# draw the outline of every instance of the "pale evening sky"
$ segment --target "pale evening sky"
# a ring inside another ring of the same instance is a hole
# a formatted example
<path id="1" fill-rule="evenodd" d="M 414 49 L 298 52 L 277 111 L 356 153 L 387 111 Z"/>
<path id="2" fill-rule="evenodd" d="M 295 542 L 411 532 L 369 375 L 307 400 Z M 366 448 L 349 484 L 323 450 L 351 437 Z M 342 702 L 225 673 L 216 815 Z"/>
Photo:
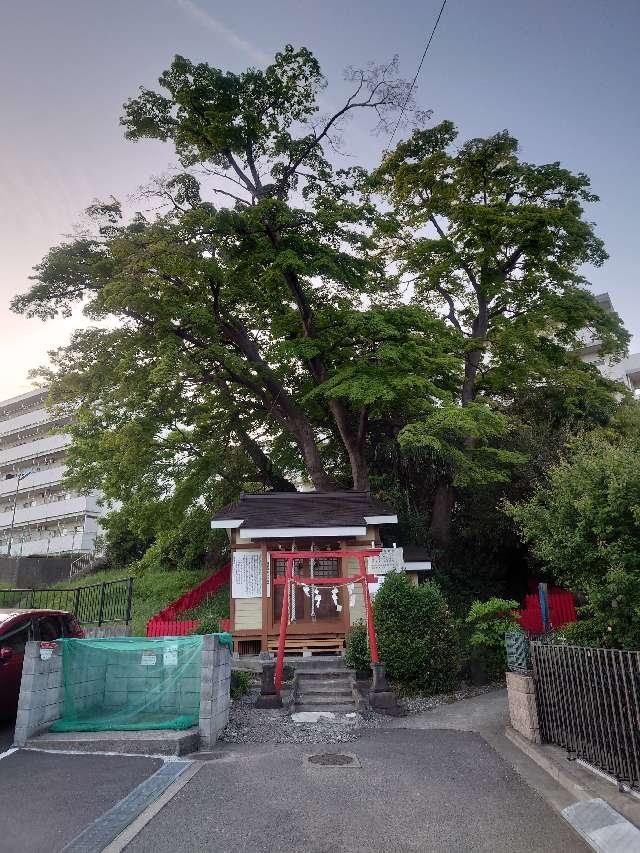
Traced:
<path id="1" fill-rule="evenodd" d="M 43 322 L 16 317 L 7 308 L 12 295 L 26 288 L 32 266 L 81 221 L 81 212 L 94 198 L 125 197 L 175 161 L 169 148 L 156 142 L 127 143 L 118 122 L 122 103 L 142 84 L 152 87 L 175 53 L 235 71 L 264 63 L 287 42 L 313 49 L 329 79 L 328 108 L 346 91 L 340 74 L 345 65 L 387 60 L 398 52 L 404 76 L 412 77 L 442 0 L 350 0 L 261 0 L 236 0 L 232 3 L 203 0 L 4 0 L 0 12 L 0 92 L 2 121 L 0 125 L 0 399 L 29 389 L 28 370 L 45 362 L 47 351 L 66 342 L 70 331 L 82 318 Z M 453 119 L 464 137 L 489 134 L 507 127 L 520 141 L 524 158 L 534 162 L 560 160 L 566 167 L 588 173 L 602 202 L 588 211 L 612 258 L 602 269 L 586 271 L 596 293 L 607 290 L 640 349 L 640 312 L 637 304 L 640 105 L 639 78 L 640 2 L 627 0 L 449 0 L 423 68 L 417 93 L 421 104 L 434 110 L 433 121 Z M 370 136 L 365 120 L 348 128 L 348 147 L 366 167 L 375 163 L 386 140 Z"/>

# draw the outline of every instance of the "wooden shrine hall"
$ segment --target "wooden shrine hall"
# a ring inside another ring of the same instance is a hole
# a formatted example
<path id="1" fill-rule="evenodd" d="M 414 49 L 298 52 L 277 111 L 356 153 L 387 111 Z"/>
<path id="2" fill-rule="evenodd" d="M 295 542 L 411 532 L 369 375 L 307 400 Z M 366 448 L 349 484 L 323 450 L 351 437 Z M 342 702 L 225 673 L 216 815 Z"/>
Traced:
<path id="1" fill-rule="evenodd" d="M 382 549 L 380 526 L 397 523 L 397 514 L 366 492 L 344 492 L 306 492 L 245 494 L 215 515 L 211 523 L 212 528 L 227 529 L 232 549 L 231 624 L 235 652 L 242 656 L 277 650 L 285 590 L 288 597 L 286 604 L 286 653 L 308 654 L 338 652 L 344 648 L 346 634 L 353 622 L 366 619 L 366 584 L 346 581 L 332 584 L 331 580 L 361 577 L 362 555 L 368 552 L 367 572 L 376 575 L 403 568 L 402 549 Z M 287 561 L 294 552 L 302 552 L 300 558 L 293 557 L 287 570 Z M 286 571 L 291 573 L 292 582 L 285 582 Z"/>

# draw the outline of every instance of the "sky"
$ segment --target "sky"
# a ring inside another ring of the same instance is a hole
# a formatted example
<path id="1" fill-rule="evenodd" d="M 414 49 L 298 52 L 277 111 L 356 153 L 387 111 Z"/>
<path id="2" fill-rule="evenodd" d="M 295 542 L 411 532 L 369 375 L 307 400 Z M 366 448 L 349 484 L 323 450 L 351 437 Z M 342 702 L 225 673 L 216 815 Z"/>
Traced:
<path id="1" fill-rule="evenodd" d="M 403 76 L 413 77 L 442 0 L 320 0 L 233 0 L 54 0 L 3 0 L 0 11 L 0 399 L 29 390 L 28 371 L 47 362 L 47 351 L 66 344 L 73 328 L 84 322 L 81 316 L 45 322 L 18 317 L 9 311 L 10 298 L 27 288 L 33 266 L 82 221 L 82 212 L 94 199 L 115 196 L 125 200 L 153 176 L 165 173 L 176 160 L 170 147 L 154 141 L 126 142 L 119 124 L 122 103 L 142 85 L 153 87 L 175 53 L 239 73 L 248 66 L 262 66 L 287 43 L 309 47 L 317 56 L 330 83 L 323 97 L 329 110 L 347 91 L 342 69 L 399 56 Z M 632 349 L 640 349 L 640 311 L 638 307 L 638 220 L 640 133 L 640 2 L 629 0 L 449 0 L 418 80 L 417 100 L 434 111 L 432 121 L 454 120 L 463 138 L 490 134 L 506 128 L 520 140 L 522 156 L 530 162 L 556 161 L 573 170 L 587 172 L 601 201 L 587 210 L 611 257 L 601 269 L 585 271 L 596 293 L 607 291 L 634 339 Z M 372 135 L 366 117 L 349 126 L 345 140 L 355 162 L 375 166 L 386 140 Z"/>

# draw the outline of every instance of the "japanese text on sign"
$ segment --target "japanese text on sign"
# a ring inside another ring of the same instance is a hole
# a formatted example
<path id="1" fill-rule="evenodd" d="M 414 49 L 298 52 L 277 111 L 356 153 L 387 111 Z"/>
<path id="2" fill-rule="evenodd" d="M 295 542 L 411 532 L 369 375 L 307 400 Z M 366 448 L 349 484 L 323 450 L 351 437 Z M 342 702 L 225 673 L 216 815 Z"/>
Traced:
<path id="1" fill-rule="evenodd" d="M 392 571 L 400 571 L 404 569 L 403 548 L 383 548 L 378 556 L 368 558 L 368 571 L 373 574 L 380 575 L 384 575 Z"/>
<path id="2" fill-rule="evenodd" d="M 254 598 L 262 596 L 262 551 L 243 550 L 233 552 L 232 575 L 232 597 L 237 598 Z"/>

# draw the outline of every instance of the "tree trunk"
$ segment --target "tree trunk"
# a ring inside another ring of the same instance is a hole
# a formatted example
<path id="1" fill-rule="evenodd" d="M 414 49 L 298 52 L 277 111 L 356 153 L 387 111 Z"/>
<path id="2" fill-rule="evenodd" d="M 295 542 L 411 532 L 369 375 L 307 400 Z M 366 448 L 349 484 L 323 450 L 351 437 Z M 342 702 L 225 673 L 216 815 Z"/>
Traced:
<path id="1" fill-rule="evenodd" d="M 290 429 L 303 457 L 309 476 L 314 486 L 317 491 L 335 491 L 338 484 L 326 473 L 316 442 L 312 427 L 306 419 L 289 419 Z"/>
<path id="2" fill-rule="evenodd" d="M 445 482 L 441 482 L 437 489 L 433 503 L 430 530 L 431 535 L 434 545 L 441 550 L 445 550 L 449 546 L 451 539 L 451 531 L 452 515 L 456 497 L 456 489 L 451 483 Z"/>
<path id="3" fill-rule="evenodd" d="M 368 418 L 367 407 L 363 408 L 359 414 L 357 430 L 352 429 L 347 412 L 342 402 L 335 399 L 330 399 L 327 405 L 332 414 L 344 446 L 347 452 L 352 475 L 352 490 L 357 491 L 369 491 L 370 484 L 369 479 L 369 467 L 365 451 Z"/>

